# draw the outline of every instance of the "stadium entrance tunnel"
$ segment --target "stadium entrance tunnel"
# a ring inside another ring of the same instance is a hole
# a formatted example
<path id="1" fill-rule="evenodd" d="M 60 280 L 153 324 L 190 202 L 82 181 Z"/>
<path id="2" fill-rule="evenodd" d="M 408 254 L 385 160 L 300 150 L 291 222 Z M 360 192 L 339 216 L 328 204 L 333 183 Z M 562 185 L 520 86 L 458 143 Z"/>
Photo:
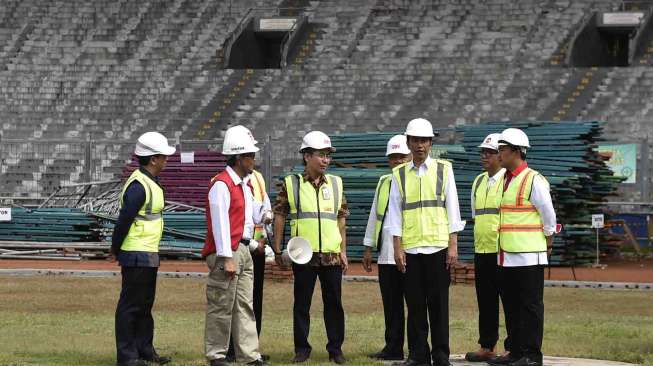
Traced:
<path id="1" fill-rule="evenodd" d="M 570 50 L 568 54 L 567 65 L 574 67 L 625 67 L 631 65 L 636 57 L 644 53 L 646 45 L 650 37 L 651 29 L 651 10 L 646 11 L 626 12 L 596 12 L 589 17 L 574 37 L 570 45 Z"/>
<path id="2" fill-rule="evenodd" d="M 251 17 L 244 19 L 229 37 L 225 43 L 225 52 L 224 67 L 235 69 L 267 69 L 282 68 L 286 66 L 299 47 L 308 26 L 307 17 L 302 16 L 298 17 Z"/>

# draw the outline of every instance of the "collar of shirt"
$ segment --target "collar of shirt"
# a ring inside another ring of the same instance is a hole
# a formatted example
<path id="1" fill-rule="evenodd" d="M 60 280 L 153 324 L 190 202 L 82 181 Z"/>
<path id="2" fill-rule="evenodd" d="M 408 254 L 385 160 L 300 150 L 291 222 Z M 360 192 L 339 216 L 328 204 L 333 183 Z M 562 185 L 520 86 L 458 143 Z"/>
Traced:
<path id="1" fill-rule="evenodd" d="M 505 169 L 506 168 L 501 168 L 500 170 L 488 179 L 488 184 L 491 185 L 498 181 L 500 178 L 503 173 L 504 175 Z"/>
<path id="2" fill-rule="evenodd" d="M 411 169 L 417 169 L 422 167 L 423 166 L 427 169 L 432 159 L 431 160 L 430 156 L 427 156 L 427 157 L 423 163 L 418 167 L 416 167 L 414 162 L 412 159 L 409 163 L 410 170 Z"/>
<path id="3" fill-rule="evenodd" d="M 247 184 L 249 180 L 250 176 L 249 175 L 243 178 L 242 178 L 234 171 L 232 167 L 228 166 L 227 166 L 226 170 L 233 181 L 235 185 L 239 185 L 243 183 Z"/>
<path id="4" fill-rule="evenodd" d="M 307 173 L 305 169 L 304 172 L 302 174 L 304 181 L 308 181 L 309 182 L 316 188 L 320 187 L 322 184 L 326 182 L 326 178 L 325 175 L 322 175 L 318 178 L 317 185 L 312 181 L 308 173 Z"/>
<path id="5" fill-rule="evenodd" d="M 521 165 L 517 167 L 514 171 L 510 172 L 512 171 L 507 170 L 504 177 L 505 177 L 504 192 L 507 191 L 508 186 L 512 179 L 514 177 L 518 175 L 525 170 L 528 166 L 527 162 L 523 161 Z"/>
<path id="6" fill-rule="evenodd" d="M 140 166 L 139 169 L 139 171 L 145 175 L 156 183 L 160 186 L 159 178 L 158 176 L 156 177 L 154 176 L 142 166 Z"/>

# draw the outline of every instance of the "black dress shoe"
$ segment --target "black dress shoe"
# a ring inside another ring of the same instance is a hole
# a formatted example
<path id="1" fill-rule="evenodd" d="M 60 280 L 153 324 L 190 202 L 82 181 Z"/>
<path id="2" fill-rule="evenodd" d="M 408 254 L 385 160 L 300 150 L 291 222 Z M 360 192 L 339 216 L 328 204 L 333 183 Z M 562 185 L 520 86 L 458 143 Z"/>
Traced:
<path id="1" fill-rule="evenodd" d="M 510 354 L 506 355 L 503 355 L 497 356 L 487 361 L 488 365 L 498 366 L 507 365 L 516 361 L 518 360 Z"/>
<path id="2" fill-rule="evenodd" d="M 543 363 L 540 361 L 532 359 L 528 357 L 523 357 L 518 360 L 508 364 L 510 366 L 543 366 Z"/>
<path id="3" fill-rule="evenodd" d="M 171 357 L 167 356 L 161 356 L 155 353 L 151 359 L 145 359 L 145 361 L 158 364 L 160 365 L 164 365 L 171 362 Z"/>
<path id="4" fill-rule="evenodd" d="M 258 359 L 247 363 L 247 365 L 259 366 L 268 365 L 268 362 L 264 360 L 261 358 Z"/>
<path id="5" fill-rule="evenodd" d="M 235 355 L 227 354 L 224 360 L 229 363 L 233 363 L 236 362 L 236 358 Z"/>
<path id="6" fill-rule="evenodd" d="M 117 366 L 148 366 L 148 365 L 147 361 L 139 359 L 133 359 L 135 360 L 131 360 L 121 363 L 117 363 Z"/>
<path id="7" fill-rule="evenodd" d="M 403 354 L 391 354 L 384 351 L 379 351 L 381 352 L 373 353 L 368 355 L 369 358 L 378 360 L 397 361 L 401 361 L 404 359 Z"/>
<path id="8" fill-rule="evenodd" d="M 261 353 L 260 358 L 263 360 L 267 362 L 270 361 L 270 356 L 266 354 L 262 354 Z"/>
<path id="9" fill-rule="evenodd" d="M 421 362 L 413 360 L 409 358 L 409 359 L 406 360 L 402 362 L 396 362 L 392 363 L 392 366 L 430 366 L 430 363 L 428 362 Z"/>
<path id="10" fill-rule="evenodd" d="M 231 363 L 227 362 L 226 358 L 222 359 L 214 359 L 210 361 L 210 366 L 229 366 L 230 364 Z"/>
<path id="11" fill-rule="evenodd" d="M 299 352 L 301 353 L 296 353 L 292 361 L 292 363 L 302 363 L 306 361 L 310 357 L 310 353 L 304 352 Z"/>
<path id="12" fill-rule="evenodd" d="M 341 365 L 346 363 L 346 360 L 343 354 L 341 353 L 337 354 L 330 354 L 329 357 L 329 361 L 333 362 L 337 364 Z"/>

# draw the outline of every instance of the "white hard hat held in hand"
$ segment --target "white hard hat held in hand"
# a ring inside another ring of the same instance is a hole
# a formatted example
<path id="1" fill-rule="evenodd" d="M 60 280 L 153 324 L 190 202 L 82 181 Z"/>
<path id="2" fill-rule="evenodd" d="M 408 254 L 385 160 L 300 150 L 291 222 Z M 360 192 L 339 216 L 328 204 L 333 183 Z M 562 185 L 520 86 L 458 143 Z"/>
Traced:
<path id="1" fill-rule="evenodd" d="M 387 145 L 386 154 L 384 155 L 388 156 L 392 154 L 401 154 L 406 155 L 411 153 L 407 145 L 407 137 L 404 135 L 395 135 L 388 141 Z"/>
<path id="2" fill-rule="evenodd" d="M 175 147 L 169 146 L 167 138 L 160 133 L 156 132 L 146 132 L 138 138 L 134 152 L 136 156 L 141 156 L 166 155 L 173 155 L 176 151 Z"/>
<path id="3" fill-rule="evenodd" d="M 405 134 L 406 136 L 425 137 L 434 137 L 435 135 L 431 122 L 423 118 L 417 118 L 410 121 L 407 126 Z"/>
<path id="4" fill-rule="evenodd" d="M 307 148 L 311 148 L 316 150 L 329 149 L 333 152 L 337 151 L 331 144 L 331 139 L 324 133 L 320 131 L 311 131 L 304 136 L 302 142 L 301 146 L 299 151 L 301 152 Z"/>
<path id="5" fill-rule="evenodd" d="M 260 151 L 256 144 L 257 143 L 249 129 L 241 125 L 237 125 L 229 128 L 225 133 L 222 152 L 223 155 L 235 155 L 249 153 L 254 153 Z"/>
<path id="6" fill-rule="evenodd" d="M 489 134 L 478 147 L 481 148 L 485 148 L 493 150 L 498 151 L 499 147 L 499 141 L 501 137 L 501 133 L 492 133 L 494 134 Z"/>
<path id="7" fill-rule="evenodd" d="M 509 128 L 502 131 L 501 136 L 499 140 L 499 145 L 511 145 L 526 148 L 530 148 L 529 140 L 527 135 L 521 130 L 516 128 Z"/>

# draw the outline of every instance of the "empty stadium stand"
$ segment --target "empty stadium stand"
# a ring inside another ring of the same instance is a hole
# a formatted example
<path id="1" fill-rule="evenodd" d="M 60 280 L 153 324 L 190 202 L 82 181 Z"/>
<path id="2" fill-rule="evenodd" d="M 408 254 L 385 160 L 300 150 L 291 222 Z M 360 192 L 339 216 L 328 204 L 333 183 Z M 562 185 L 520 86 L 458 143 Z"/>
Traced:
<path id="1" fill-rule="evenodd" d="M 237 123 L 249 125 L 261 142 L 270 136 L 272 173 L 276 174 L 296 163 L 299 138 L 308 130 L 321 129 L 328 133 L 402 130 L 407 120 L 419 115 L 430 119 L 438 127 L 453 127 L 490 120 L 604 120 L 607 137 L 616 141 L 639 142 L 650 133 L 653 48 L 650 33 L 642 34 L 641 42 L 649 46 L 634 56 L 630 68 L 572 68 L 566 63 L 577 32 L 592 14 L 623 9 L 649 11 L 650 1 L 586 0 L 457 0 L 332 0 L 328 1 L 278 0 L 155 0 L 106 2 L 98 0 L 5 0 L 0 11 L 0 190 L 2 195 L 32 196 L 46 194 L 62 182 L 117 178 L 130 158 L 130 144 L 142 131 L 158 130 L 175 140 L 201 139 L 218 142 L 227 126 Z M 308 16 L 309 25 L 295 55 L 284 69 L 224 69 L 224 44 L 250 8 L 268 9 L 269 15 Z"/>

